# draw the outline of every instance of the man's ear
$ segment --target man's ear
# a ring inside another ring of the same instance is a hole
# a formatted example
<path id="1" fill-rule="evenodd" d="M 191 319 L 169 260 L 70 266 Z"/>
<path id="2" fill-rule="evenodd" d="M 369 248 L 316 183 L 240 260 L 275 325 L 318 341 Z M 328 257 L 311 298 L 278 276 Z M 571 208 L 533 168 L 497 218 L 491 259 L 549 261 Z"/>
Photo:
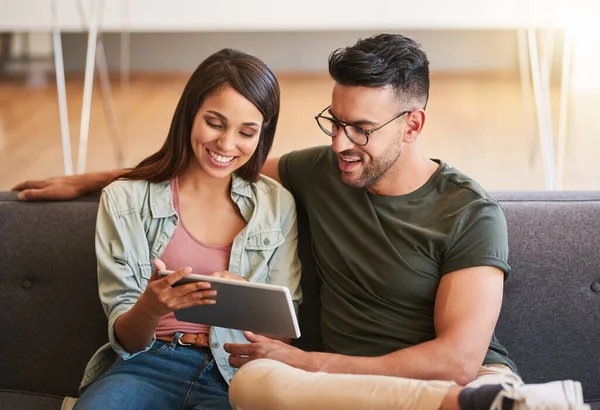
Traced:
<path id="1" fill-rule="evenodd" d="M 422 130 L 425 123 L 426 115 L 424 110 L 415 110 L 408 114 L 407 113 L 405 133 L 404 132 L 403 141 L 407 143 L 412 143 L 416 141 Z"/>

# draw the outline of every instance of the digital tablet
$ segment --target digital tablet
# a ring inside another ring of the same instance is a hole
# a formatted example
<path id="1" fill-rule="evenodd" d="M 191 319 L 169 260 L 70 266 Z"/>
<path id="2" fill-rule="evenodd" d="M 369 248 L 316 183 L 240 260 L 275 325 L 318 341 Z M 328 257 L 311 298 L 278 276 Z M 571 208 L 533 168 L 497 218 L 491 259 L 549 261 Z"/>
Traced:
<path id="1" fill-rule="evenodd" d="M 172 286 L 176 286 L 186 283 L 202 281 L 211 283 L 211 288 L 217 291 L 215 304 L 201 305 L 174 311 L 177 320 L 227 328 L 250 331 L 270 335 L 294 338 L 300 337 L 300 332 L 290 292 L 287 287 L 270 284 L 255 283 L 237 280 L 214 277 L 191 273 Z M 160 271 L 158 276 L 163 277 L 173 272 L 171 271 Z"/>

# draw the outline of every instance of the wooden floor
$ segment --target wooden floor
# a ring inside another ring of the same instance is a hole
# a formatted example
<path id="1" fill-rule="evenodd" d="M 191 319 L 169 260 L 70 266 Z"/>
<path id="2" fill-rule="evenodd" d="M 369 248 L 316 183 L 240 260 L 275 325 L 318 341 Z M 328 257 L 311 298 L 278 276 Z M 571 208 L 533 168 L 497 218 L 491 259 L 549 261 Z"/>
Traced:
<path id="1" fill-rule="evenodd" d="M 429 156 L 442 159 L 477 179 L 487 190 L 519 190 L 544 189 L 544 181 L 532 97 L 527 94 L 523 97 L 518 76 L 500 75 L 445 75 L 433 75 L 427 123 L 421 139 Z M 21 180 L 61 175 L 63 168 L 56 87 L 51 80 L 48 86 L 30 88 L 22 81 L 0 79 L 0 189 L 7 189 Z M 157 75 L 139 75 L 134 75 L 127 92 L 118 88 L 118 80 L 113 89 L 119 124 L 125 132 L 120 141 L 126 153 L 125 165 L 131 166 L 157 149 L 165 138 L 174 108 L 187 78 L 187 74 Z M 282 109 L 273 154 L 278 155 L 294 149 L 329 143 L 328 138 L 318 129 L 313 116 L 329 104 L 332 83 L 326 74 L 291 74 L 280 73 L 278 77 L 282 88 Z M 574 95 L 571 102 L 563 189 L 600 189 L 600 181 L 595 163 L 600 151 L 600 125 L 595 108 L 600 106 L 600 95 Z M 92 111 L 87 162 L 87 171 L 112 169 L 118 166 L 104 114 L 102 100 L 96 87 Z M 76 159 L 83 80 L 71 78 L 67 85 L 71 139 L 73 143 L 73 158 Z M 558 108 L 557 90 L 553 90 L 553 105 Z"/>

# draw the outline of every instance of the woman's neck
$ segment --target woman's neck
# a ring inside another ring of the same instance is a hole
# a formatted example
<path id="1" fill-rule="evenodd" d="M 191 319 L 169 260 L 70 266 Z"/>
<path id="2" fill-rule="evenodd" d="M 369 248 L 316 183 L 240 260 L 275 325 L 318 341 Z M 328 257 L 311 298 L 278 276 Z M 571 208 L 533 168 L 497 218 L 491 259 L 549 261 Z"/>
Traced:
<path id="1" fill-rule="evenodd" d="M 231 175 L 225 178 L 214 178 L 201 171 L 193 170 L 192 171 L 189 166 L 183 173 L 178 176 L 179 191 L 196 196 L 200 196 L 206 198 L 218 199 L 225 198 L 230 198 L 231 184 L 232 179 Z"/>

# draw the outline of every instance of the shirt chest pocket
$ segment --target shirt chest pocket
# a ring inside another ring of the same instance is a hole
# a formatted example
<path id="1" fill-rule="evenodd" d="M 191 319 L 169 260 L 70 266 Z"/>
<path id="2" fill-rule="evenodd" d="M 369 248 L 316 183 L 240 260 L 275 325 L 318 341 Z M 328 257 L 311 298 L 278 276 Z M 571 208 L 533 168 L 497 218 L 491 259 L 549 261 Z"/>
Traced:
<path id="1" fill-rule="evenodd" d="M 255 232 L 249 235 L 245 249 L 249 264 L 249 276 L 253 282 L 266 282 L 268 270 L 268 264 L 278 247 L 284 243 L 285 239 L 280 229 L 269 229 Z"/>

